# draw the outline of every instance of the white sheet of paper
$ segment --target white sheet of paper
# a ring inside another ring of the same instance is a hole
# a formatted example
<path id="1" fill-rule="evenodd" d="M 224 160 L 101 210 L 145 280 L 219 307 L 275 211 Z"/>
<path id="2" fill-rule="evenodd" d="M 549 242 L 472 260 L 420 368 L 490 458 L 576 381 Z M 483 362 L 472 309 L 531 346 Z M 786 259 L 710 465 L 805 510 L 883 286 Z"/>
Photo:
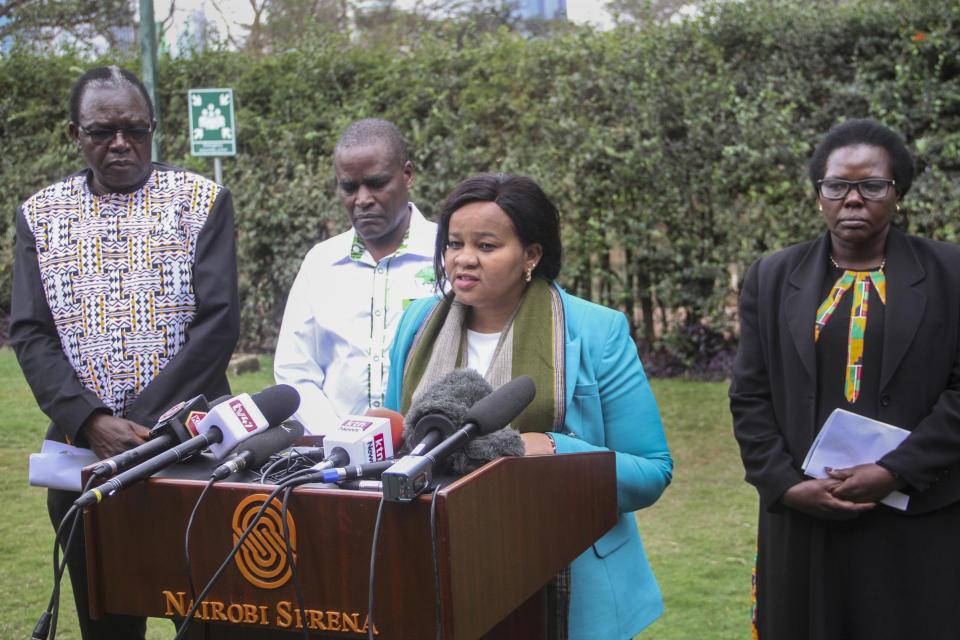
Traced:
<path id="1" fill-rule="evenodd" d="M 909 435 L 909 431 L 841 409 L 835 409 L 828 417 L 811 447 L 802 465 L 803 470 L 809 477 L 824 478 L 828 477 L 824 467 L 840 469 L 874 462 L 896 447 Z M 898 491 L 894 491 L 880 502 L 897 509 L 906 510 L 910 497 Z"/>
<path id="2" fill-rule="evenodd" d="M 54 441 L 44 440 L 40 453 L 30 454 L 29 471 L 29 485 L 34 486 L 40 486 L 66 490 L 81 491 L 81 481 L 81 469 L 98 461 L 98 457 L 89 449 L 80 448 Z"/>

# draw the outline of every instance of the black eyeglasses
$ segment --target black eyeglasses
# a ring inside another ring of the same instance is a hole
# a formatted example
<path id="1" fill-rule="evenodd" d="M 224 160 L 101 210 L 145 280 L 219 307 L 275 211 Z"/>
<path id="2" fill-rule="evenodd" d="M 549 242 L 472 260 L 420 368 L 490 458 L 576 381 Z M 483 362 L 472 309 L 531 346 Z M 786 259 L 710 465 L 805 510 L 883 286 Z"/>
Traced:
<path id="1" fill-rule="evenodd" d="M 146 141 L 153 131 L 152 127 L 142 127 L 115 129 L 104 128 L 91 130 L 86 128 L 81 125 L 77 125 L 78 129 L 88 136 L 94 144 L 101 145 L 110 142 L 115 138 L 117 134 L 121 134 L 125 139 L 132 142 L 139 143 Z"/>
<path id="2" fill-rule="evenodd" d="M 822 197 L 831 200 L 839 200 L 845 198 L 851 187 L 855 187 L 862 198 L 870 200 L 880 200 L 887 196 L 890 186 L 895 185 L 895 181 L 890 179 L 870 178 L 862 180 L 852 181 L 837 179 L 818 180 L 817 185 L 819 193 Z"/>

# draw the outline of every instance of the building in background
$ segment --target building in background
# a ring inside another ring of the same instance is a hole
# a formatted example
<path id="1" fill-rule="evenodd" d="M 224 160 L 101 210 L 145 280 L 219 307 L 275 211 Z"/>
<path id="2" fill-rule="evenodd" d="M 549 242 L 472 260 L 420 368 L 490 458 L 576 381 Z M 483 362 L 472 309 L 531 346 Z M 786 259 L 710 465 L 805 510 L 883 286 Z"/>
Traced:
<path id="1" fill-rule="evenodd" d="M 519 0 L 518 5 L 518 11 L 520 16 L 525 19 L 531 18 L 556 19 L 567 19 L 567 15 L 566 0 Z"/>

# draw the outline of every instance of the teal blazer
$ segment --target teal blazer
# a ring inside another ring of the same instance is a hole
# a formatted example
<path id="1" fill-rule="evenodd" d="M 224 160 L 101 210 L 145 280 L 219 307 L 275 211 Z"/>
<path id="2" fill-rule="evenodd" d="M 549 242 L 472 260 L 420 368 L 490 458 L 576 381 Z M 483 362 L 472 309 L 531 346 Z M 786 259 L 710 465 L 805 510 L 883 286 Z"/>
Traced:
<path id="1" fill-rule="evenodd" d="M 566 418 L 563 433 L 553 434 L 558 454 L 604 450 L 616 452 L 619 522 L 571 564 L 570 640 L 629 639 L 655 620 L 663 611 L 662 597 L 644 552 L 633 512 L 655 503 L 671 480 L 673 465 L 665 438 L 659 412 L 623 314 L 561 292 L 565 321 L 566 365 Z M 414 336 L 437 298 L 414 301 L 403 313 L 390 353 L 391 363 L 385 406 L 399 411 L 405 362 Z"/>

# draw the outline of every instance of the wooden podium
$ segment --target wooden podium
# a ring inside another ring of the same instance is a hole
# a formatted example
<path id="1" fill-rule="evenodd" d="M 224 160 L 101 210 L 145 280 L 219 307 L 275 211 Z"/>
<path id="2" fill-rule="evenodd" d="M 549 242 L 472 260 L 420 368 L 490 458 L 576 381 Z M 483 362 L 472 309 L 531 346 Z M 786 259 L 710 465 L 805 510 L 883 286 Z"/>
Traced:
<path id="1" fill-rule="evenodd" d="M 484 637 L 532 639 L 543 636 L 545 601 L 543 585 L 618 521 L 614 453 L 601 452 L 563 455 L 501 458 L 445 486 L 438 495 L 435 513 L 442 638 L 468 640 Z M 292 638 L 307 626 L 311 638 L 366 638 L 370 555 L 380 493 L 309 487 L 295 488 L 288 501 L 288 520 L 306 619 L 301 614 L 286 554 L 278 499 L 208 595 L 191 623 L 192 638 Z M 191 605 L 184 553 L 185 524 L 206 482 L 198 480 L 154 477 L 84 510 L 92 616 L 115 613 L 181 619 Z M 437 637 L 437 601 L 431 533 L 431 495 L 423 495 L 411 503 L 385 502 L 376 554 L 373 624 L 378 638 L 428 640 Z M 227 556 L 246 520 L 261 506 L 274 487 L 223 481 L 209 491 L 198 511 L 191 532 L 190 560 L 194 583 L 200 591 Z"/>

